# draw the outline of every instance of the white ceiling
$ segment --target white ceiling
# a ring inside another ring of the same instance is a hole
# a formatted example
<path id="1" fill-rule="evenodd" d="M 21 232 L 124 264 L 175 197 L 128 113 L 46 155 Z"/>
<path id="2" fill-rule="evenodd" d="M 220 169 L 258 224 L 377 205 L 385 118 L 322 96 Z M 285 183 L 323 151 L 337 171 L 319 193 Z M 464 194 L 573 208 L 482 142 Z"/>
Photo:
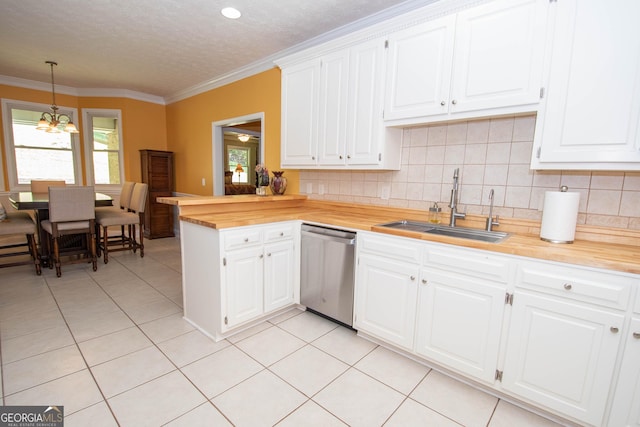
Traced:
<path id="1" fill-rule="evenodd" d="M 56 86 L 61 85 L 77 88 L 128 90 L 165 98 L 218 79 L 251 65 L 313 44 L 428 4 L 436 0 L 56 0 L 1 0 L 0 5 L 0 76 L 50 83 L 50 70 L 45 60 L 57 61 L 59 65 L 54 69 Z M 230 20 L 221 15 L 220 10 L 226 6 L 234 6 L 243 13 L 239 20 Z"/>

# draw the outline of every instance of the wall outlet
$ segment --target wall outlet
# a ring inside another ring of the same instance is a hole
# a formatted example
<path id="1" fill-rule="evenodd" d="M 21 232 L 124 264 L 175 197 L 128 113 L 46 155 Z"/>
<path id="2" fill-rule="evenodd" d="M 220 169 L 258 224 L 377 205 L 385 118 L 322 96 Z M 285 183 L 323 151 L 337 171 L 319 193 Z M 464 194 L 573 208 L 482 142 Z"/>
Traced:
<path id="1" fill-rule="evenodd" d="M 313 184 L 311 183 L 307 183 L 306 186 L 306 194 L 312 194 L 313 190 Z"/>
<path id="2" fill-rule="evenodd" d="M 319 184 L 318 187 L 318 193 L 319 195 L 323 195 L 325 192 L 325 188 L 324 184 Z"/>
<path id="3" fill-rule="evenodd" d="M 390 187 L 389 185 L 385 185 L 381 187 L 380 196 L 380 198 L 384 200 L 388 200 L 390 197 Z"/>
<path id="4" fill-rule="evenodd" d="M 201 185 L 204 187 L 206 184 L 206 179 L 203 177 L 201 180 Z"/>

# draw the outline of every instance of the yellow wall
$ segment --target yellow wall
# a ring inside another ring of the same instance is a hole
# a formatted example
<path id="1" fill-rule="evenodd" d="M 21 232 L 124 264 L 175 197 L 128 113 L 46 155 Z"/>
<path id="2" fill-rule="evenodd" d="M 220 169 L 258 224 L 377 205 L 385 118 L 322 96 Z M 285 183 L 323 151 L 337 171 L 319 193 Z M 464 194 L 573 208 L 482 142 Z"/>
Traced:
<path id="1" fill-rule="evenodd" d="M 79 97 L 61 94 L 56 94 L 56 103 L 61 106 L 77 109 L 79 116 L 75 122 L 81 131 L 79 135 L 82 150 L 84 150 L 83 129 L 81 108 L 104 109 L 120 109 L 122 113 L 123 129 L 123 138 L 125 145 L 124 162 L 125 180 L 139 181 L 141 179 L 139 149 L 148 149 L 167 150 L 166 127 L 166 109 L 164 105 L 156 104 L 124 98 L 92 97 Z M 43 91 L 0 85 L 0 98 L 22 101 L 40 103 L 50 105 L 51 101 L 51 93 Z M 7 165 L 4 146 L 4 132 L 1 132 L 0 138 L 2 165 L 4 173 L 5 191 L 9 190 L 8 186 Z M 86 183 L 86 176 L 83 163 L 83 183 Z M 0 127 L 4 125 L 0 116 Z"/>
<path id="2" fill-rule="evenodd" d="M 275 68 L 264 72 L 190 98 L 176 102 L 167 106 L 167 136 L 168 150 L 175 152 L 176 192 L 200 195 L 213 195 L 212 123 L 255 113 L 264 112 L 265 154 L 265 164 L 270 171 L 280 170 L 280 144 L 281 112 L 280 95 L 280 69 Z M 298 171 L 290 170 L 283 175 L 288 178 L 287 193 L 298 193 Z M 222 179 L 223 173 L 216 173 L 216 179 Z M 203 176 L 206 180 L 206 185 L 202 187 L 201 182 Z"/>
<path id="3" fill-rule="evenodd" d="M 275 68 L 256 75 L 166 106 L 126 98 L 84 97 L 56 94 L 56 101 L 61 106 L 77 108 L 80 116 L 82 108 L 120 109 L 122 113 L 125 179 L 135 181 L 141 180 L 139 149 L 151 149 L 175 151 L 175 190 L 180 193 L 199 195 L 213 195 L 212 123 L 235 117 L 264 112 L 265 152 L 265 162 L 269 171 L 280 170 L 280 86 L 280 70 Z M 50 92 L 0 85 L 0 98 L 48 104 L 52 101 Z M 297 170 L 289 170 L 284 176 L 288 178 L 288 193 L 299 193 L 299 175 Z M 9 190 L 3 138 L 0 134 L 1 154 L 5 176 L 5 191 Z M 82 129 L 82 117 L 75 122 Z M 204 176 L 207 185 L 202 186 L 201 181 Z M 82 131 L 79 136 L 83 145 Z M 86 177 L 83 170 L 83 182 Z M 222 179 L 222 172 L 217 178 Z"/>

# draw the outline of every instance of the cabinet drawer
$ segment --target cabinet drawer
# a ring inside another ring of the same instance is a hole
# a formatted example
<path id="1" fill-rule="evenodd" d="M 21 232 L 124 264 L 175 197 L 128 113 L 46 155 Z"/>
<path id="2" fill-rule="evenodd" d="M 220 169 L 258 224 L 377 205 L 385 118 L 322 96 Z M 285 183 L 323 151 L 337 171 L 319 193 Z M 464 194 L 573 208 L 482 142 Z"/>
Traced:
<path id="1" fill-rule="evenodd" d="M 640 283 L 635 284 L 638 288 L 637 294 L 635 300 L 634 312 L 638 314 L 640 314 Z M 640 279 L 637 281 L 640 282 Z"/>
<path id="2" fill-rule="evenodd" d="M 410 262 L 420 263 L 423 244 L 418 242 L 414 242 L 413 239 L 393 236 L 388 236 L 378 233 L 375 234 L 359 232 L 357 242 L 358 250 L 363 252 L 380 255 L 386 258 L 391 258 L 403 261 Z"/>
<path id="3" fill-rule="evenodd" d="M 236 230 L 224 232 L 224 248 L 227 250 L 240 248 L 260 244 L 262 241 L 261 230 L 251 229 L 244 229 L 240 230 Z"/>
<path id="4" fill-rule="evenodd" d="M 268 242 L 283 240 L 288 240 L 293 238 L 295 231 L 295 225 L 291 223 L 284 224 L 279 224 L 275 226 L 264 229 L 264 239 L 265 243 Z"/>
<path id="5" fill-rule="evenodd" d="M 425 252 L 423 265 L 430 267 L 437 268 L 461 274 L 472 276 L 476 278 L 483 278 L 494 282 L 509 283 L 511 275 L 511 267 L 512 263 L 507 259 L 495 256 L 479 251 L 472 251 L 464 249 L 447 249 L 429 246 Z"/>
<path id="6" fill-rule="evenodd" d="M 631 286 L 638 281 L 630 277 L 604 271 L 600 271 L 571 266 L 567 267 L 549 263 L 524 262 L 519 264 L 518 278 L 516 286 L 563 297 L 618 309 L 626 309 L 629 304 L 629 300 L 631 296 Z"/>

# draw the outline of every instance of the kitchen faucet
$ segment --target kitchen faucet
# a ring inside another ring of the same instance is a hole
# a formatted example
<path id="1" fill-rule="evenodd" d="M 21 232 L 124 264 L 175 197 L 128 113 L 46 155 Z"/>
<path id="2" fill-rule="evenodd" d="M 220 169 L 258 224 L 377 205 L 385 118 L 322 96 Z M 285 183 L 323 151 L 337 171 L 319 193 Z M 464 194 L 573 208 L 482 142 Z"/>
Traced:
<path id="1" fill-rule="evenodd" d="M 499 215 L 496 215 L 495 221 L 493 218 L 492 211 L 493 211 L 494 201 L 494 189 L 491 189 L 489 195 L 490 206 L 488 219 L 487 217 L 486 222 L 486 228 L 485 226 L 486 231 L 492 231 L 492 227 L 495 226 L 499 226 Z"/>
<path id="2" fill-rule="evenodd" d="M 459 169 L 460 168 L 456 168 L 454 172 L 453 179 L 453 187 L 451 191 L 451 197 L 449 205 L 450 209 L 451 207 L 451 212 L 449 226 L 454 228 L 456 225 L 456 219 L 463 219 L 466 217 L 466 213 L 461 213 L 457 212 L 458 187 Z"/>

